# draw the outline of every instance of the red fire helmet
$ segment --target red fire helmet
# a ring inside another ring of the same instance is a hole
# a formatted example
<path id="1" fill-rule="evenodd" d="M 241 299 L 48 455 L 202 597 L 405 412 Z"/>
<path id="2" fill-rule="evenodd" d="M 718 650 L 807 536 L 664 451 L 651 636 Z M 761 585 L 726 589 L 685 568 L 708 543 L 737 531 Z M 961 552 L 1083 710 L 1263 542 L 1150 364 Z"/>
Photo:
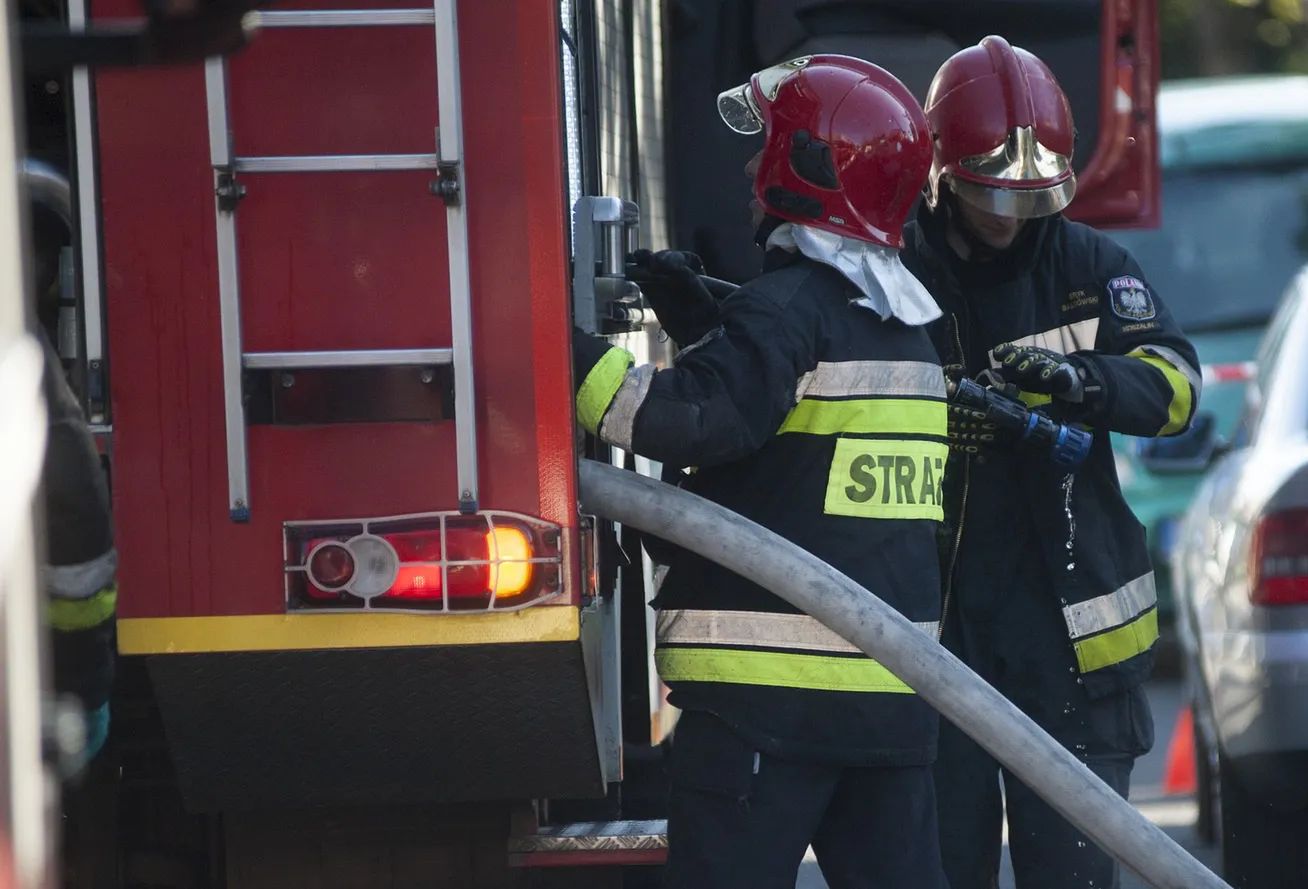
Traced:
<path id="1" fill-rule="evenodd" d="M 1050 215 L 1064 209 L 1074 197 L 1076 184 L 1072 163 L 1075 133 L 1070 104 L 1049 68 L 1037 57 L 997 36 L 987 36 L 977 45 L 958 51 L 943 64 L 932 81 L 925 105 L 934 143 L 935 154 L 926 197 L 933 207 L 938 200 L 943 179 L 959 199 L 1001 217 L 1031 218 Z"/>
<path id="2" fill-rule="evenodd" d="M 754 186 L 754 194 L 770 215 L 894 248 L 903 247 L 901 230 L 911 206 L 925 184 L 931 163 L 929 127 L 920 105 L 898 79 L 880 67 L 853 57 L 823 54 L 796 58 L 756 73 L 749 82 L 719 95 L 719 113 L 730 128 L 745 134 L 766 133 Z"/>

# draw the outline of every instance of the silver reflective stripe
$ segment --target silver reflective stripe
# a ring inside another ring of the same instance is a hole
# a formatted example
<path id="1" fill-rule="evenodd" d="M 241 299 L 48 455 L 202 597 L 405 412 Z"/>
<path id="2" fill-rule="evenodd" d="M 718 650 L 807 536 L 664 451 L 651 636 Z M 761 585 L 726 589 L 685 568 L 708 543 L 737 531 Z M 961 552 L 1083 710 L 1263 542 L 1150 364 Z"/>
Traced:
<path id="1" fill-rule="evenodd" d="M 54 597 L 66 599 L 85 599 L 90 598 L 113 582 L 117 565 L 116 549 L 111 549 L 90 561 L 69 565 L 43 566 L 42 572 L 45 589 Z"/>
<path id="2" fill-rule="evenodd" d="M 1104 631 L 1126 623 L 1157 604 L 1154 575 L 1149 572 L 1111 593 L 1064 607 L 1063 613 L 1071 638 L 1076 639 Z"/>
<path id="3" fill-rule="evenodd" d="M 1193 391 L 1193 399 L 1192 404 L 1197 404 L 1202 390 L 1202 376 L 1174 350 L 1168 347 L 1151 344 L 1136 347 L 1140 350 L 1155 356 L 1170 364 L 1187 379 Z"/>
<path id="4" fill-rule="evenodd" d="M 631 450 L 635 418 L 648 393 L 656 368 L 652 365 L 642 365 L 629 370 L 604 416 L 599 431 L 600 436 L 603 440 L 626 450 Z"/>
<path id="5" fill-rule="evenodd" d="M 900 397 L 910 396 L 946 398 L 943 372 L 939 365 L 926 362 L 867 360 L 869 361 L 822 362 L 801 378 L 797 387 L 796 400 L 806 397 L 875 396 Z"/>
<path id="6" fill-rule="evenodd" d="M 674 364 L 678 363 L 682 358 L 694 351 L 724 335 L 725 331 L 721 325 L 712 329 L 695 342 L 683 348 L 674 356 L 673 360 Z"/>
<path id="7" fill-rule="evenodd" d="M 1076 322 L 1012 340 L 1014 346 L 1032 346 L 1048 349 L 1065 355 L 1078 351 L 1094 349 L 1100 323 L 1100 319 L 1096 317 Z M 992 350 L 988 355 L 992 367 L 999 367 L 999 363 L 995 361 Z"/>
<path id="8" fill-rule="evenodd" d="M 685 644 L 739 646 L 859 654 L 861 650 L 812 617 L 804 614 L 786 614 L 717 610 L 660 610 L 657 619 L 657 639 L 660 644 Z M 938 622 L 915 622 L 917 627 L 934 638 L 937 634 Z"/>

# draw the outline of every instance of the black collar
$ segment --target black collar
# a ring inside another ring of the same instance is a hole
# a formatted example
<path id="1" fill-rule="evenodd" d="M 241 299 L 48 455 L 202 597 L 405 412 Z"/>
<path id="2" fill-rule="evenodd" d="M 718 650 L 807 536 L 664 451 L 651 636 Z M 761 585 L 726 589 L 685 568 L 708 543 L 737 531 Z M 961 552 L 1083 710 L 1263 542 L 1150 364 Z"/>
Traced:
<path id="1" fill-rule="evenodd" d="M 920 204 L 917 215 L 917 247 L 924 259 L 939 268 L 946 268 L 961 284 L 990 285 L 1005 283 L 1028 273 L 1038 262 L 1048 241 L 1057 227 L 1063 223 L 1059 214 L 1029 221 L 1011 246 L 984 261 L 966 260 L 958 256 L 947 241 L 946 230 L 948 209 L 945 201 L 941 201 L 933 211 L 924 201 Z"/>

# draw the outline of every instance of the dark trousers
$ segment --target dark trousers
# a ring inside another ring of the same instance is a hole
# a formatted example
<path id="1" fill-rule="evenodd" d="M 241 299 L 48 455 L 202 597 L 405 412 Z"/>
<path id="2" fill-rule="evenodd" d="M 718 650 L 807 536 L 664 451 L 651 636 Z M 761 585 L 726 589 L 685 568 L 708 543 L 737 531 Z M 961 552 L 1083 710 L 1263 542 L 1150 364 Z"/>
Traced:
<path id="1" fill-rule="evenodd" d="M 1125 798 L 1134 761 L 1153 746 L 1153 725 L 1146 696 L 1140 688 L 1092 701 L 1084 690 L 1059 608 L 1037 577 L 1023 577 L 1021 570 L 1001 594 L 977 585 L 964 585 L 946 622 L 943 640 L 948 647 Z M 951 889 L 993 889 L 997 884 L 1005 809 L 1007 813 L 1008 840 L 1018 889 L 1118 889 L 1119 865 L 954 726 L 942 719 L 935 775 L 943 860 Z"/>
<path id="2" fill-rule="evenodd" d="M 712 715 L 690 711 L 682 714 L 673 742 L 671 795 L 668 824 L 669 854 L 664 881 L 664 889 L 793 889 L 806 849 L 812 845 L 829 889 L 947 889 L 940 862 L 931 767 L 896 768 L 844 767 L 785 761 L 761 754 Z"/>
<path id="3" fill-rule="evenodd" d="M 1119 865 L 1007 770 L 1000 767 L 988 754 L 958 730 L 942 721 L 939 759 L 936 768 L 942 851 L 951 889 L 993 889 L 998 885 L 1003 823 L 1006 808 L 1009 845 L 1017 889 L 1119 889 Z M 1127 795 L 1134 756 L 1107 754 L 1095 757 L 1082 757 L 1088 767 L 1122 796 Z"/>

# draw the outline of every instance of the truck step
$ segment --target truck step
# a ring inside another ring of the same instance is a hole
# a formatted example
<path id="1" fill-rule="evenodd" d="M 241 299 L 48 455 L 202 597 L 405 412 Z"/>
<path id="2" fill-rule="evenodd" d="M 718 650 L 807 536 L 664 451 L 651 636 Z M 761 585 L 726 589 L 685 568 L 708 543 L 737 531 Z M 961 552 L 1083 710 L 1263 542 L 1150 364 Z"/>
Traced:
<path id="1" fill-rule="evenodd" d="M 665 862 L 667 854 L 667 824 L 665 820 L 582 822 L 541 827 L 533 834 L 509 837 L 509 861 L 511 867 L 555 867 L 641 865 L 659 865 Z"/>

